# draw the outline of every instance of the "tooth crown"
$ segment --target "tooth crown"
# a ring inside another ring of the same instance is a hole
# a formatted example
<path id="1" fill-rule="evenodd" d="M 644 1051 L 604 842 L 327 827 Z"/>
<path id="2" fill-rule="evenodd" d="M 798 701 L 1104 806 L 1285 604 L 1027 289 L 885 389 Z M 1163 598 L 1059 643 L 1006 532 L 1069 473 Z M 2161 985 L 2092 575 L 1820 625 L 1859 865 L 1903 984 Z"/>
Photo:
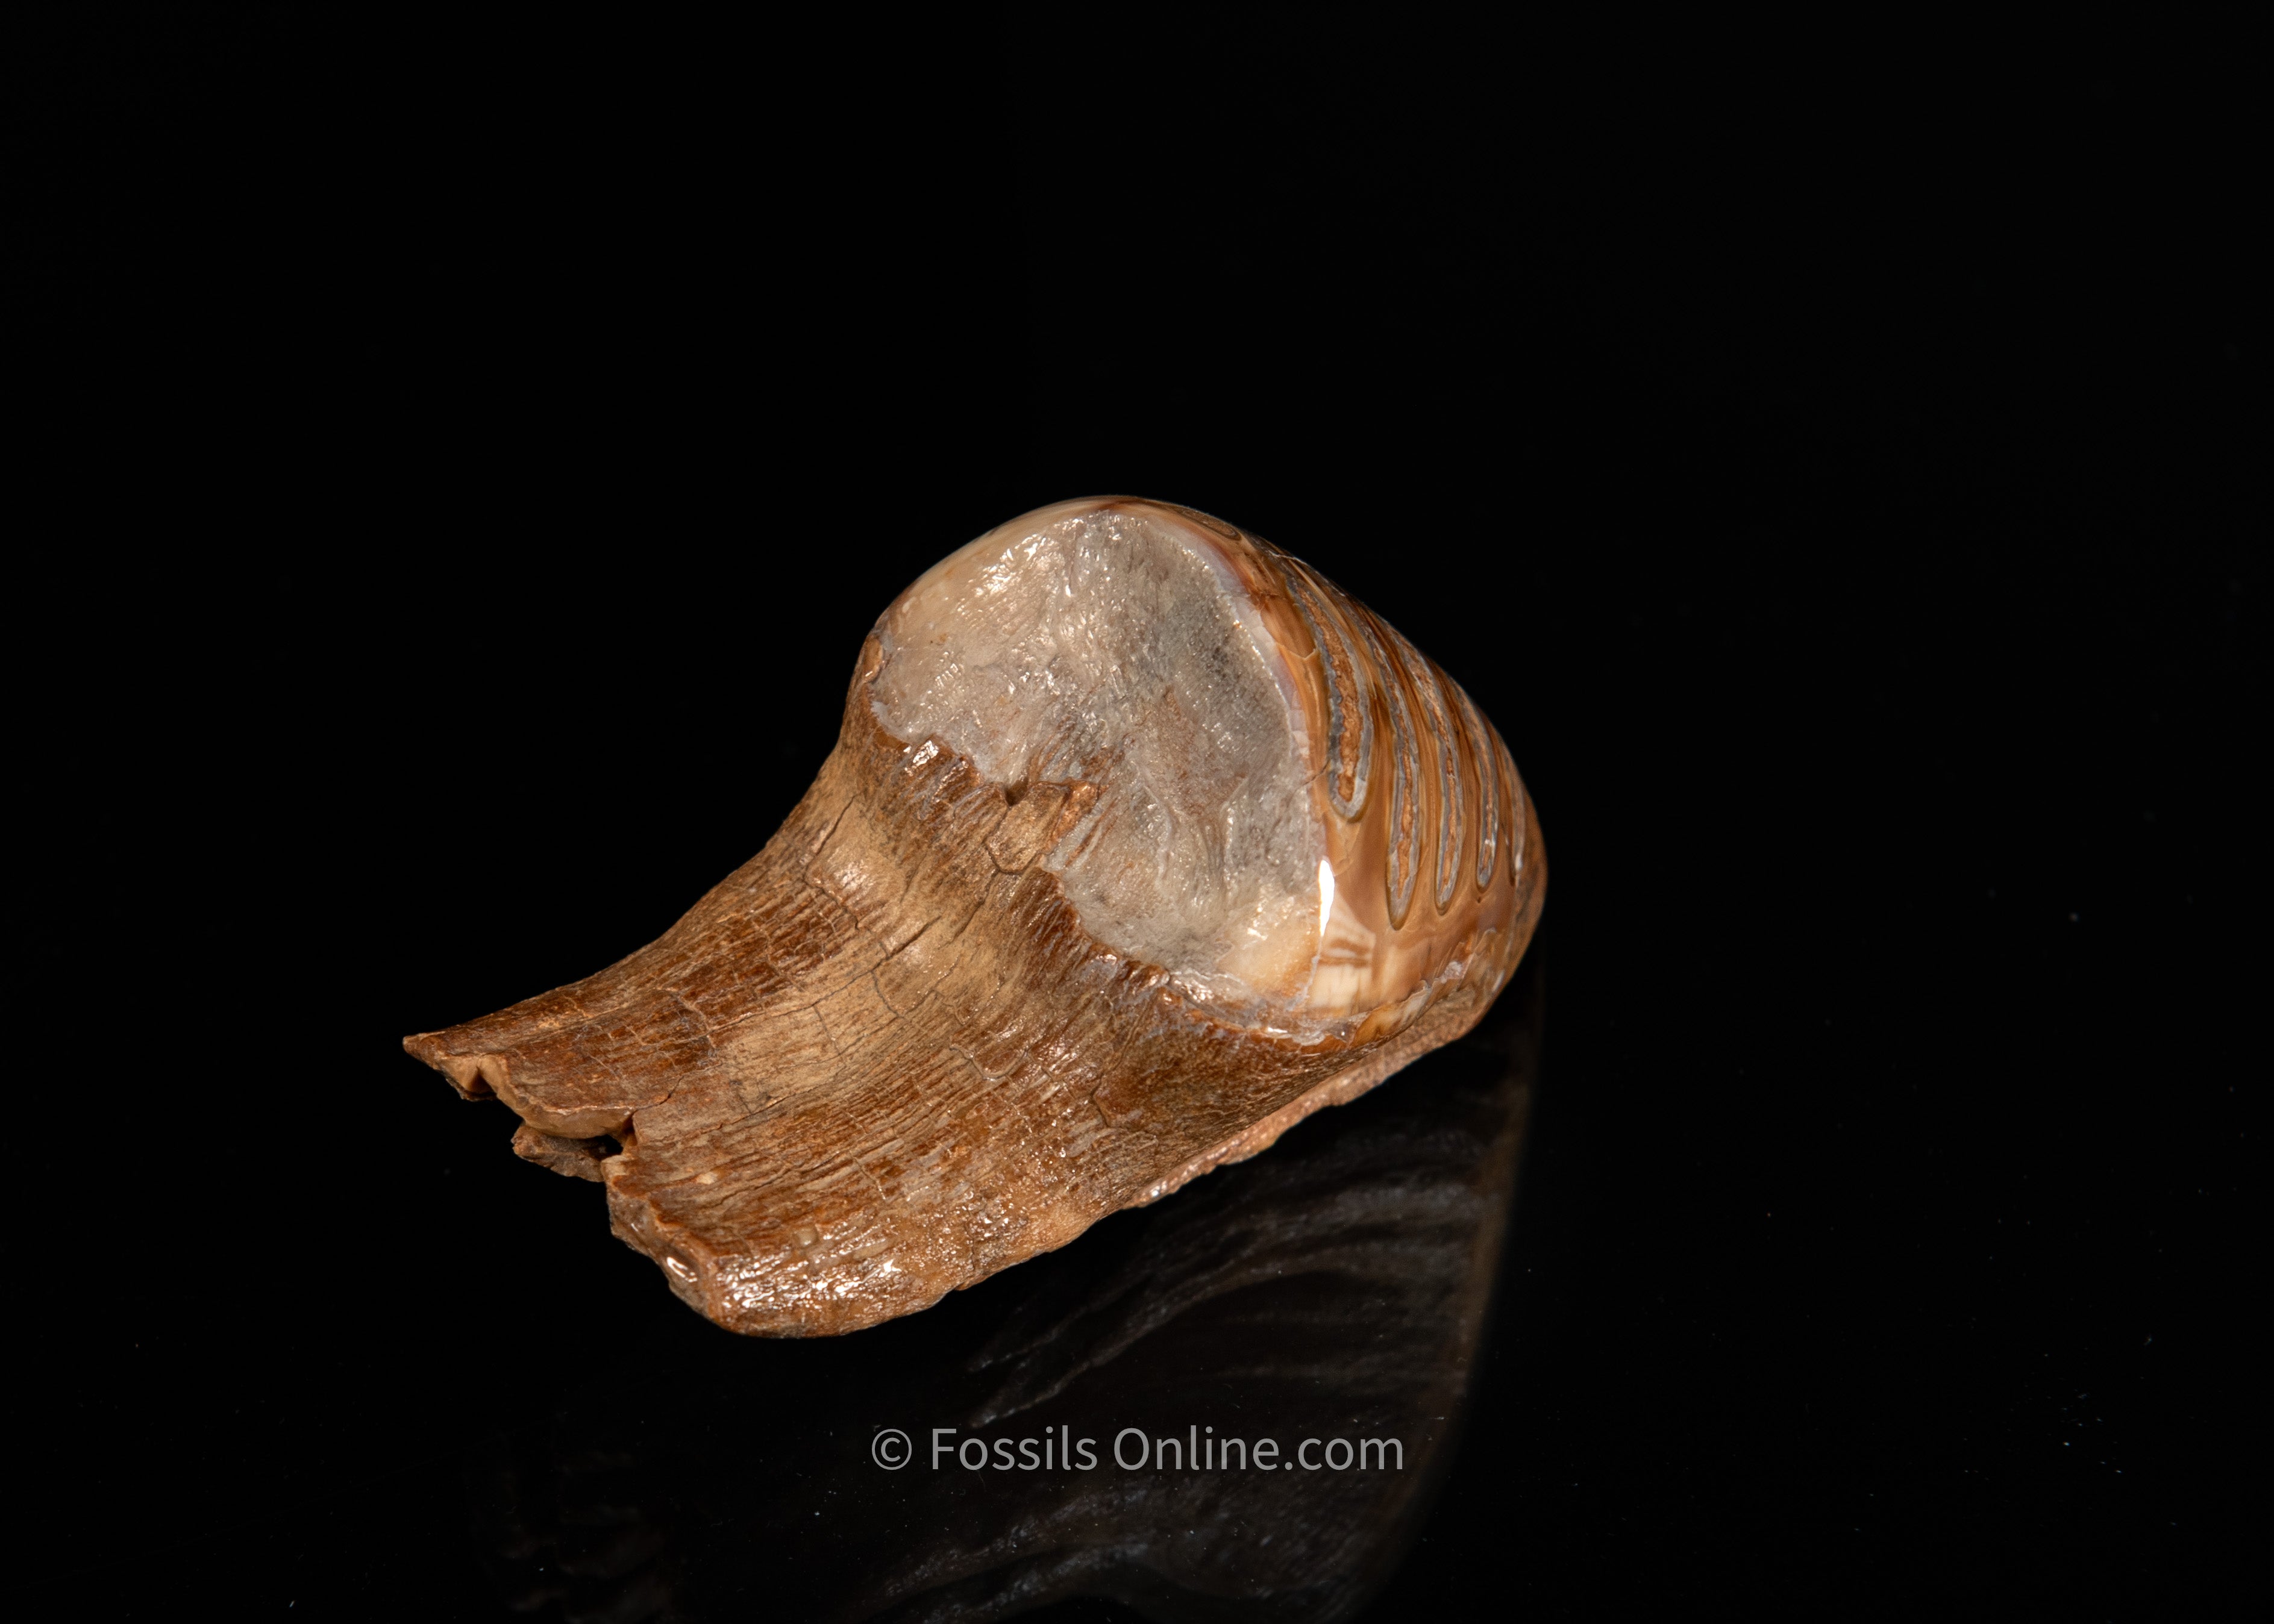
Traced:
<path id="1" fill-rule="evenodd" d="M 1336 873 L 1337 905 L 1347 895 L 1356 926 L 1371 933 L 1375 947 L 1364 977 L 1314 981 L 1309 1001 L 1313 1008 L 1344 1010 L 1361 1018 L 1401 1000 L 1513 929 L 1527 893 L 1520 838 L 1502 867 L 1503 805 L 1528 818 L 1522 783 L 1502 743 L 1458 685 L 1394 629 L 1290 556 L 1251 542 L 1275 570 L 1298 610 L 1304 637 L 1285 636 L 1286 655 L 1305 672 L 1308 701 L 1329 715 L 1328 736 L 1358 734 L 1360 768 L 1372 769 L 1367 755 L 1385 757 L 1379 769 L 1345 774 L 1336 750 L 1320 763 L 1329 860 Z M 1355 710 L 1359 726 L 1333 718 Z"/>
<path id="2" fill-rule="evenodd" d="M 1217 520 L 1166 505 L 1121 499 L 1043 508 L 951 555 L 888 609 L 857 662 L 837 750 L 774 839 L 655 944 L 597 975 L 467 1025 L 405 1041 L 469 1095 L 495 1094 L 523 1116 L 522 1154 L 606 1184 L 615 1232 L 659 1261 L 674 1290 L 730 1329 L 768 1335 L 832 1334 L 877 1323 L 1071 1239 L 1097 1218 L 1261 1149 L 1311 1110 L 1345 1101 L 1473 1023 L 1510 974 L 1536 921 L 1545 885 L 1535 817 L 1504 748 L 1464 692 L 1396 632 L 1295 560 Z"/>

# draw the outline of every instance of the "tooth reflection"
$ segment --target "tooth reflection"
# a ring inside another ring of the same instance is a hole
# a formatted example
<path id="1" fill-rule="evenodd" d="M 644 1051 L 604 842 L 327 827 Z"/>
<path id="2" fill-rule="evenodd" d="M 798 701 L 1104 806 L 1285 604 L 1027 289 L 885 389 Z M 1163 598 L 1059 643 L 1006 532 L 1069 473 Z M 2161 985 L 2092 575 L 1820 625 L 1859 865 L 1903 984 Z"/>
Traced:
<path id="1" fill-rule="evenodd" d="M 1273 1153 L 1188 1188 L 1177 1200 L 1110 1218 L 1076 1244 L 1008 1272 L 925 1314 L 845 1340 L 762 1343 L 718 1336 L 677 1315 L 658 1324 L 654 1357 L 558 1403 L 548 1421 L 476 1463 L 475 1504 L 493 1572 L 517 1605 L 559 1599 L 565 1617 L 999 1619 L 1074 1595 L 1107 1598 L 1159 1620 L 1348 1617 L 1387 1575 L 1420 1519 L 1461 1417 L 1503 1236 L 1538 1049 L 1541 974 L 1535 956 L 1478 1030 L 1419 1064 L 1404 1083 L 1302 1124 Z M 870 1451 L 886 1427 L 908 1434 L 907 1464 L 887 1470 Z M 932 1428 L 954 1428 L 936 1468 Z"/>

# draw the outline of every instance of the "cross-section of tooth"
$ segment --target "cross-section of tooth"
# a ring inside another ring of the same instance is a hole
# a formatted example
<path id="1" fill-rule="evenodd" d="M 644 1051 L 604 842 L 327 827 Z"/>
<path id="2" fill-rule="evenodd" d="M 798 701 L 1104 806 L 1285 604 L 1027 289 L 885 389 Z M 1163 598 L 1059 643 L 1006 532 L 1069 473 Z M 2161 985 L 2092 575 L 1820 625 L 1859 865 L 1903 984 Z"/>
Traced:
<path id="1" fill-rule="evenodd" d="M 1346 1101 L 1472 1024 L 1510 976 L 1538 918 L 1546 877 L 1536 818 L 1504 746 L 1462 689 L 1397 632 L 1293 558 L 1204 514 L 1117 498 L 1058 504 L 1007 523 L 941 561 L 889 606 L 858 656 L 838 747 L 781 830 L 656 943 L 596 975 L 478 1020 L 405 1041 L 469 1096 L 495 1094 L 524 1118 L 521 1153 L 565 1173 L 603 1177 L 615 1233 L 659 1260 L 674 1290 L 724 1326 L 762 1335 L 842 1333 L 915 1310 L 1225 1162 L 1255 1154 L 1311 1110 Z"/>

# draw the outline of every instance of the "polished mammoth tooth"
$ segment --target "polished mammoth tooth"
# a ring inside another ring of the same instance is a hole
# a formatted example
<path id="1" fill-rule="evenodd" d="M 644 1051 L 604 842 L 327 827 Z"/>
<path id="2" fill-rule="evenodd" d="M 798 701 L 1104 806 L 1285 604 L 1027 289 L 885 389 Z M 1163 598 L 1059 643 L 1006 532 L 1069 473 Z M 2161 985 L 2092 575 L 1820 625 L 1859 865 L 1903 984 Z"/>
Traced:
<path id="1" fill-rule="evenodd" d="M 480 1019 L 404 1041 L 469 1096 L 495 1094 L 521 1116 L 520 1154 L 605 1184 L 614 1232 L 659 1260 L 677 1293 L 724 1327 L 764 1335 L 840 1334 L 904 1313 L 1076 1237 L 1100 1217 L 1261 1150 L 1312 1110 L 1349 1100 L 1472 1025 L 1508 979 L 1539 916 L 1545 876 L 1537 819 L 1503 745 L 1463 691 L 1404 638 L 1296 560 L 1218 520 L 1169 504 L 1118 498 L 1047 507 L 998 528 L 934 566 L 885 612 L 858 657 L 837 748 L 779 832 L 658 941 L 598 974 Z"/>

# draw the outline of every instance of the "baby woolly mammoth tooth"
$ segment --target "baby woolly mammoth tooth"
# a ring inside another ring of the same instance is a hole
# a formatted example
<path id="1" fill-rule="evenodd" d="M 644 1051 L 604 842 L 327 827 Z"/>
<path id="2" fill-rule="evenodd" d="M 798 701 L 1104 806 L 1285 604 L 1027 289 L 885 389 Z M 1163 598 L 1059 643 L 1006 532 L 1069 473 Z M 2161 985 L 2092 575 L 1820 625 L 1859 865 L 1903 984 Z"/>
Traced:
<path id="1" fill-rule="evenodd" d="M 857 659 L 838 745 L 780 831 L 654 944 L 591 977 L 471 1023 L 404 1040 L 470 1098 L 493 1094 L 520 1115 L 519 1154 L 606 1185 L 614 1231 L 659 1261 L 676 1293 L 724 1327 L 761 1335 L 835 1335 L 915 1311 L 1269 1144 L 1314 1109 L 1346 1101 L 1473 1025 L 1509 978 L 1539 917 L 1546 877 L 1537 820 L 1505 747 L 1462 689 L 1397 633 L 1292 557 L 1210 516 L 1163 503 L 1115 498 L 1057 504 L 1001 526 L 936 565 L 885 612 Z"/>

